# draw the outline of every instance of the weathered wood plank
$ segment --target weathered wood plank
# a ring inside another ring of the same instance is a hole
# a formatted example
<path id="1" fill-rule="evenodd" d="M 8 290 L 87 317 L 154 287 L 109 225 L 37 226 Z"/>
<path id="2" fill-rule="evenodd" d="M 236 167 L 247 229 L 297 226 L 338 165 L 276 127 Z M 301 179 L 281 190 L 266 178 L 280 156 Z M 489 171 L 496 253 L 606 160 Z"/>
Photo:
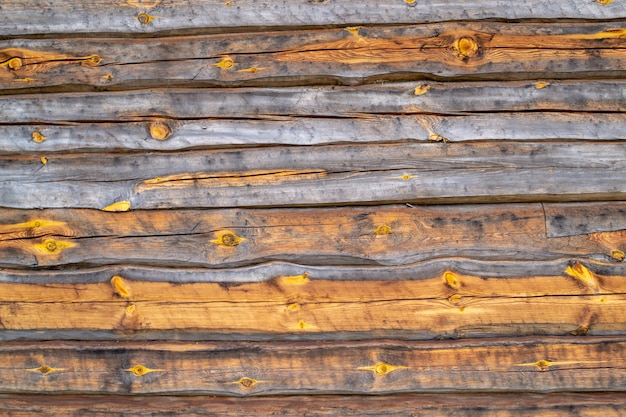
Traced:
<path id="1" fill-rule="evenodd" d="M 626 203 L 613 202 L 611 203 L 596 203 L 592 205 L 581 203 L 570 203 L 554 205 L 548 203 L 544 205 L 546 219 L 547 235 L 550 237 L 559 237 L 622 229 L 626 224 Z"/>
<path id="2" fill-rule="evenodd" d="M 307 147 L 294 147 L 191 151 L 185 153 L 131 154 L 82 154 L 33 156 L 0 156 L 3 177 L 0 183 L 0 201 L 2 206 L 26 209 L 37 208 L 90 208 L 101 209 L 119 201 L 128 201 L 133 209 L 290 206 L 404 202 L 433 203 L 590 200 L 626 198 L 626 149 L 621 143 L 605 143 L 600 147 L 591 142 L 505 143 L 488 142 L 484 143 L 404 143 Z"/>
<path id="3" fill-rule="evenodd" d="M 298 276 L 307 271 L 309 280 L 322 281 L 420 281 L 438 277 L 442 278 L 446 272 L 452 272 L 459 279 L 466 277 L 480 277 L 486 282 L 492 282 L 496 279 L 509 279 L 508 285 L 497 288 L 502 295 L 513 295 L 511 288 L 519 289 L 518 280 L 530 277 L 545 277 L 544 286 L 554 282 L 559 284 L 550 287 L 551 291 L 559 288 L 563 291 L 571 287 L 572 281 L 564 280 L 567 268 L 574 265 L 571 259 L 560 259 L 549 261 L 484 261 L 461 258 L 431 260 L 402 266 L 351 266 L 331 265 L 323 266 L 294 264 L 275 261 L 241 268 L 163 268 L 147 266 L 109 265 L 110 266 L 52 269 L 21 269 L 1 268 L 0 273 L 0 283 L 37 284 L 96 284 L 105 283 L 109 285 L 112 278 L 117 275 L 128 281 L 180 284 L 197 283 L 218 283 L 224 287 L 246 284 L 268 282 L 282 276 Z M 583 263 L 602 284 L 601 288 L 610 288 L 614 292 L 620 292 L 619 285 L 615 277 L 626 275 L 626 262 L 603 262 L 588 260 Z M 524 287 L 524 294 L 528 295 L 532 288 Z"/>
<path id="4" fill-rule="evenodd" d="M 548 87 L 538 88 L 532 81 L 500 82 L 430 82 L 426 94 L 415 95 L 415 88 L 423 86 L 424 82 L 395 83 L 345 87 L 325 86 L 311 87 L 255 88 L 233 88 L 156 89 L 121 92 L 0 95 L 0 113 L 5 124 L 88 122 L 116 122 L 150 120 L 168 122 L 162 119 L 233 118 L 271 119 L 284 116 L 346 117 L 355 118 L 371 115 L 423 114 L 464 115 L 480 112 L 514 112 L 519 111 L 564 112 L 626 112 L 626 82 L 618 80 L 587 80 L 583 81 L 553 81 Z"/>
<path id="5" fill-rule="evenodd" d="M 128 151 L 172 151 L 197 148 L 262 145 L 319 145 L 345 142 L 356 143 L 372 143 L 402 140 L 425 141 L 444 136 L 451 142 L 485 140 L 507 140 L 526 141 L 549 140 L 578 140 L 601 141 L 626 139 L 626 113 L 569 113 L 543 112 L 539 113 L 495 113 L 464 116 L 414 115 L 385 116 L 365 114 L 361 117 L 343 118 L 275 117 L 270 120 L 226 119 L 167 120 L 165 125 L 153 121 L 112 123 L 70 123 L 66 125 L 41 124 L 27 125 L 0 125 L 0 154 L 13 154 L 91 151 L 109 152 L 113 150 Z M 166 125 L 163 131 L 154 129 Z"/>
<path id="6" fill-rule="evenodd" d="M 541 341 L 523 338 L 512 340 L 493 339 L 464 341 L 414 342 L 387 341 L 330 343 L 326 342 L 256 343 L 112 343 L 72 342 L 6 343 L 0 346 L 0 390 L 4 393 L 36 393 L 213 394 L 239 396 L 270 394 L 396 393 L 403 392 L 466 392 L 490 390 L 494 392 L 613 391 L 626 391 L 626 360 L 622 354 L 626 346 L 623 337 L 610 338 L 545 338 Z"/>
<path id="7" fill-rule="evenodd" d="M 239 280 L 198 282 L 198 277 L 224 276 L 222 271 L 189 274 L 197 281 L 180 282 L 181 271 L 147 271 L 163 277 L 172 276 L 172 282 L 134 280 L 126 275 L 107 275 L 104 283 L 68 283 L 58 282 L 65 274 L 81 276 L 84 272 L 51 274 L 47 279 L 44 271 L 35 274 L 39 283 L 0 283 L 0 321 L 3 331 L 0 338 L 9 340 L 18 335 L 34 338 L 65 337 L 65 331 L 75 334 L 90 332 L 96 340 L 111 332 L 133 336 L 137 332 L 144 332 L 157 339 L 174 330 L 191 338 L 238 334 L 255 339 L 271 337 L 288 338 L 308 338 L 323 333 L 325 338 L 369 338 L 380 335 L 414 338 L 483 336 L 487 334 L 512 335 L 543 333 L 548 334 L 603 334 L 625 331 L 624 296 L 626 289 L 624 275 L 601 275 L 578 262 L 568 265 L 556 275 L 508 277 L 501 274 L 497 277 L 465 275 L 457 271 L 445 270 L 439 275 L 407 279 L 397 276 L 392 268 L 364 270 L 328 267 L 323 270 L 301 266 L 298 275 L 274 275 L 261 282 L 249 282 L 246 269 L 229 272 Z M 498 263 L 490 263 L 491 273 L 495 274 Z M 420 268 L 399 271 L 403 276 Z M 340 279 L 322 278 L 335 273 Z M 13 277 L 29 273 L 16 271 Z M 342 269 L 349 273 L 342 277 Z"/>
<path id="8" fill-rule="evenodd" d="M 276 301 L 242 302 L 185 302 L 151 301 L 80 302 L 74 303 L 52 302 L 43 303 L 11 302 L 0 302 L 0 317 L 2 321 L 0 340 L 29 339 L 129 339 L 165 340 L 169 339 L 208 340 L 364 340 L 380 337 L 390 337 L 414 340 L 441 338 L 454 338 L 537 335 L 585 335 L 591 328 L 594 335 L 623 334 L 626 330 L 626 295 L 594 295 L 526 297 L 457 297 L 429 299 L 389 299 L 384 295 L 384 287 L 377 290 L 380 295 L 378 301 L 328 302 L 298 298 L 298 293 L 288 303 Z M 349 291 L 356 286 L 344 285 Z"/>
<path id="9" fill-rule="evenodd" d="M 504 19 L 617 19 L 626 17 L 626 13 L 619 1 L 582 1 L 572 2 L 561 0 L 548 3 L 537 0 L 521 3 L 513 3 L 501 0 L 479 0 L 452 5 L 448 2 L 440 0 L 426 2 L 397 0 L 378 1 L 374 0 L 365 0 L 356 5 L 348 0 L 318 1 L 269 0 L 264 2 L 248 1 L 196 0 L 184 3 L 184 8 L 178 0 L 130 0 L 114 2 L 99 0 L 86 3 L 81 2 L 69 5 L 64 0 L 32 1 L 26 5 L 21 1 L 9 0 L 3 2 L 0 17 L 0 35 L 55 34 L 114 33 L 151 33 L 164 31 L 215 28 L 274 26 L 292 26 L 400 23 L 419 23 L 456 20 L 487 19 L 499 18 Z"/>
<path id="10" fill-rule="evenodd" d="M 161 265 L 210 266 L 228 267 L 272 260 L 294 261 L 308 263 L 397 265 L 441 258 L 462 257 L 486 260 L 548 260 L 566 257 L 588 258 L 608 262 L 616 262 L 611 256 L 614 250 L 624 250 L 626 235 L 624 229 L 569 237 L 547 238 L 544 211 L 540 204 L 519 204 L 515 205 L 477 205 L 418 207 L 397 206 L 370 208 L 211 210 L 204 211 L 192 210 L 136 211 L 124 213 L 115 213 L 87 210 L 54 210 L 38 211 L 0 210 L 2 238 L 0 242 L 0 265 L 49 266 L 69 264 L 93 264 L 126 263 Z"/>
<path id="11" fill-rule="evenodd" d="M 290 83 L 326 79 L 330 82 L 360 83 L 399 74 L 427 77 L 467 77 L 505 80 L 536 77 L 577 78 L 591 74 L 596 78 L 604 76 L 619 77 L 626 62 L 626 29 L 616 28 L 615 23 L 571 24 L 518 24 L 490 23 L 453 23 L 399 27 L 358 27 L 339 29 L 139 39 L 18 39 L 0 43 L 0 90 L 67 85 L 88 85 L 102 87 L 157 87 L 165 85 L 248 84 L 254 79 L 266 86 L 270 79 L 275 84 L 285 78 Z"/>
<path id="12" fill-rule="evenodd" d="M 379 396 L 342 395 L 324 396 L 276 396 L 239 398 L 196 396 L 123 396 L 67 395 L 63 396 L 0 394 L 0 412 L 9 417 L 41 416 L 72 417 L 87 415 L 95 417 L 108 416 L 143 416 L 158 417 L 187 416 L 192 417 L 212 415 L 229 416 L 254 415 L 326 417 L 331 416 L 379 416 L 406 417 L 408 412 L 424 417 L 439 417 L 443 415 L 454 417 L 489 417 L 495 415 L 502 417 L 570 417 L 574 415 L 581 417 L 620 417 L 626 407 L 626 394 L 620 392 L 602 393 L 561 393 L 539 394 L 506 393 L 472 394 L 458 392 L 453 394 L 407 394 Z"/>

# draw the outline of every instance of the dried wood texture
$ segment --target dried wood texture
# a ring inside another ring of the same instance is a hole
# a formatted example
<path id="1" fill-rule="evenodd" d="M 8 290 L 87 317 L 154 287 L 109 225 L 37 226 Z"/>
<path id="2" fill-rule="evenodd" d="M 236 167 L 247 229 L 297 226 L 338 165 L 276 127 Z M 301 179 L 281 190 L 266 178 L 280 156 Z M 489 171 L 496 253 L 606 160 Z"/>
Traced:
<path id="1" fill-rule="evenodd" d="M 383 336 L 419 339 L 439 337 L 512 336 L 538 334 L 617 334 L 626 330 L 623 313 L 624 295 L 624 276 L 607 276 L 596 274 L 579 262 L 566 267 L 560 276 L 544 276 L 488 278 L 445 271 L 442 275 L 414 280 L 346 280 L 336 281 L 318 278 L 307 272 L 292 276 L 280 276 L 258 283 L 181 283 L 133 281 L 124 276 L 114 275 L 104 284 L 67 284 L 48 281 L 44 284 L 1 283 L 0 316 L 3 332 L 0 337 L 7 340 L 18 337 L 43 338 L 142 338 L 159 339 L 170 336 L 175 331 L 187 338 L 252 339 L 360 339 Z"/>
<path id="2" fill-rule="evenodd" d="M 476 205 L 417 207 L 398 206 L 367 208 L 213 210 L 201 211 L 193 210 L 135 211 L 120 213 L 86 210 L 56 210 L 36 211 L 4 210 L 0 212 L 1 238 L 0 265 L 30 267 L 75 264 L 138 263 L 180 266 L 233 266 L 277 260 L 312 263 L 397 265 L 450 257 L 461 257 L 488 260 L 520 260 L 535 261 L 574 257 L 614 262 L 613 250 L 624 250 L 626 242 L 622 223 L 610 231 L 602 231 L 563 237 L 548 237 L 542 204 L 517 204 L 513 205 Z M 601 216 L 599 228 L 606 229 Z M 553 208 L 553 216 L 558 216 L 556 204 Z M 595 206 L 591 204 L 590 214 Z"/>
<path id="3" fill-rule="evenodd" d="M 72 417 L 87 415 L 97 417 L 114 415 L 119 416 L 146 416 L 157 417 L 188 416 L 192 417 L 212 415 L 229 416 L 254 415 L 290 416 L 386 416 L 403 417 L 411 414 L 426 417 L 439 417 L 443 415 L 454 417 L 484 417 L 496 415 L 503 417 L 569 417 L 573 415 L 584 417 L 615 417 L 622 416 L 626 403 L 626 394 L 619 392 L 606 393 L 501 394 L 495 393 L 483 394 L 451 393 L 441 394 L 412 394 L 377 396 L 280 396 L 239 398 L 192 396 L 187 397 L 159 396 L 96 396 L 74 395 L 56 396 L 34 395 L 0 395 L 0 411 L 9 417 L 39 416 Z"/>
<path id="4" fill-rule="evenodd" d="M 133 209 L 331 205 L 392 202 L 453 203 L 508 201 L 550 201 L 620 199 L 626 197 L 626 183 L 622 180 L 626 173 L 626 148 L 620 143 L 597 145 L 590 143 L 509 143 L 500 144 L 403 143 L 365 146 L 329 146 L 310 148 L 263 148 L 240 150 L 134 155 L 105 154 L 65 155 L 29 156 L 0 156 L 5 173 L 0 188 L 0 199 L 5 207 L 24 208 L 88 208 L 101 209 L 120 201 L 128 201 Z"/>
<path id="5" fill-rule="evenodd" d="M 45 393 L 203 394 L 244 396 L 270 394 L 396 393 L 409 391 L 421 393 L 455 391 L 468 392 L 490 390 L 495 392 L 618 391 L 625 391 L 626 363 L 622 353 L 626 346 L 623 337 L 610 338 L 545 338 L 540 341 L 532 339 L 431 342 L 405 342 L 391 341 L 339 343 L 316 342 L 266 343 L 138 343 L 43 342 L 35 344 L 6 343 L 1 346 L 0 389 L 4 392 Z"/>
<path id="6" fill-rule="evenodd" d="M 626 17 L 625 11 L 620 1 L 603 0 L 574 2 L 562 0 L 549 2 L 534 0 L 522 3 L 494 0 L 463 1 L 455 4 L 442 0 L 424 2 L 409 0 L 365 0 L 357 3 L 345 0 L 322 1 L 296 0 L 271 0 L 262 2 L 239 0 L 195 0 L 183 3 L 175 0 L 121 0 L 113 3 L 106 1 L 74 2 L 70 8 L 64 0 L 30 1 L 27 8 L 22 1 L 10 0 L 3 2 L 0 17 L 0 35 L 112 33 L 139 34 L 178 30 L 209 30 L 221 28 L 272 26 L 300 26 L 405 23 L 418 23 L 455 20 L 508 19 L 617 19 Z"/>
<path id="7" fill-rule="evenodd" d="M 405 140 L 415 141 L 429 141 L 446 138 L 451 142 L 484 140 L 513 141 L 567 140 L 606 141 L 622 141 L 626 139 L 626 113 L 512 112 L 447 116 L 429 114 L 381 115 L 366 113 L 352 117 L 340 117 L 274 116 L 262 119 L 229 117 L 216 118 L 151 120 L 136 122 L 76 122 L 62 124 L 30 124 L 0 125 L 0 154 L 43 154 L 67 152 L 154 151 L 173 151 L 197 148 L 220 148 L 262 145 L 320 145 L 346 142 L 372 144 Z M 289 112 L 303 111 L 295 106 Z"/>
<path id="8" fill-rule="evenodd" d="M 152 121 L 166 122 L 170 119 L 222 118 L 273 119 L 282 120 L 283 116 L 350 118 L 383 115 L 425 114 L 456 115 L 470 115 L 474 113 L 500 112 L 626 112 L 626 82 L 618 80 L 586 80 L 582 81 L 555 81 L 545 88 L 537 88 L 535 81 L 487 82 L 429 82 L 430 87 L 425 94 L 415 94 L 415 89 L 423 87 L 423 82 L 397 83 L 344 87 L 327 86 L 270 88 L 238 88 L 155 89 L 119 92 L 0 95 L 0 111 L 4 118 L 3 124 L 51 123 L 55 124 L 109 121 L 113 122 Z M 385 136 L 379 140 L 389 140 Z"/>
<path id="9" fill-rule="evenodd" d="M 265 85 L 272 79 L 293 83 L 302 80 L 323 80 L 355 83 L 400 76 L 447 78 L 452 77 L 504 79 L 535 78 L 539 72 L 544 77 L 580 78 L 589 75 L 619 77 L 626 61 L 626 29 L 614 23 L 544 24 L 491 23 L 453 23 L 398 27 L 353 27 L 321 30 L 138 39 L 54 39 L 6 40 L 0 44 L 0 89 L 15 89 L 48 86 L 89 85 L 108 88 L 196 84 L 201 85 L 248 84 L 256 80 Z"/>

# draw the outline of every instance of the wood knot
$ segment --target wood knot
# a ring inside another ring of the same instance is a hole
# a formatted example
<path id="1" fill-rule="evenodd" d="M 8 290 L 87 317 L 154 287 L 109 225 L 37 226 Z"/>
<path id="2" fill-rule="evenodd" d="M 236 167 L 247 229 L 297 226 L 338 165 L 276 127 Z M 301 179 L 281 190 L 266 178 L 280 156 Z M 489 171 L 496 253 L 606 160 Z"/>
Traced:
<path id="1" fill-rule="evenodd" d="M 154 122 L 149 125 L 149 133 L 152 138 L 158 140 L 165 140 L 171 136 L 172 130 L 169 125 L 165 122 Z"/>
<path id="2" fill-rule="evenodd" d="M 391 227 L 385 224 L 383 224 L 374 229 L 374 232 L 376 236 L 384 236 L 388 235 L 392 233 L 392 231 Z"/>
<path id="3" fill-rule="evenodd" d="M 467 37 L 462 37 L 454 42 L 453 47 L 458 57 L 462 59 L 465 62 L 478 54 L 479 48 L 478 44 L 473 38 Z"/>
<path id="4" fill-rule="evenodd" d="M 11 70 L 16 71 L 20 69 L 23 65 L 23 62 L 21 58 L 17 57 L 14 57 L 9 60 L 8 59 L 7 65 Z"/>
<path id="5" fill-rule="evenodd" d="M 102 60 L 102 58 L 98 55 L 92 55 L 87 57 L 82 61 L 84 65 L 90 66 L 96 66 L 100 64 Z"/>
<path id="6" fill-rule="evenodd" d="M 257 384 L 259 382 L 258 381 L 251 378 L 246 377 L 242 377 L 238 382 L 240 385 L 246 388 L 250 388 Z"/>
<path id="7" fill-rule="evenodd" d="M 32 138 L 34 142 L 39 143 L 41 143 L 46 140 L 46 137 L 42 134 L 39 132 L 33 132 L 32 134 Z"/>
<path id="8" fill-rule="evenodd" d="M 225 231 L 223 232 L 219 232 L 217 239 L 211 240 L 211 242 L 223 247 L 228 247 L 230 248 L 238 246 L 244 239 L 229 231 Z"/>
<path id="9" fill-rule="evenodd" d="M 613 0 L 596 0 L 597 3 L 601 5 L 607 5 L 613 2 Z"/>
<path id="10" fill-rule="evenodd" d="M 137 20 L 142 24 L 144 24 L 144 25 L 149 23 L 157 17 L 155 16 L 153 16 L 146 13 L 141 13 L 137 16 Z"/>
<path id="11" fill-rule="evenodd" d="M 230 69 L 234 67 L 235 63 L 232 59 L 228 57 L 224 57 L 219 63 L 213 64 L 211 65 L 224 69 Z"/>
<path id="12" fill-rule="evenodd" d="M 621 262 L 625 259 L 626 255 L 624 252 L 624 251 L 617 249 L 611 251 L 610 256 L 616 261 Z"/>
<path id="13" fill-rule="evenodd" d="M 409 6 L 409 7 L 413 7 L 417 5 L 417 0 L 404 0 L 405 4 Z"/>

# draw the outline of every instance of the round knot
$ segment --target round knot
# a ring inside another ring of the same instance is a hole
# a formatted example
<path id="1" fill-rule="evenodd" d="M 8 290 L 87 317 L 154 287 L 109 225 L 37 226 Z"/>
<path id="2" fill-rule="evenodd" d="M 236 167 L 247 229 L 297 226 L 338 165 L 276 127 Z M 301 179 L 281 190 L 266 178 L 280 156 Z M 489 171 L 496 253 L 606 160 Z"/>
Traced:
<path id="1" fill-rule="evenodd" d="M 137 16 L 137 20 L 142 24 L 147 24 L 152 20 L 152 16 L 146 13 L 141 13 Z"/>
<path id="2" fill-rule="evenodd" d="M 221 237 L 222 243 L 225 246 L 234 247 L 232 246 L 237 246 L 238 242 L 236 236 L 230 233 L 226 233 Z"/>
<path id="3" fill-rule="evenodd" d="M 149 125 L 149 132 L 152 138 L 158 140 L 164 140 L 171 136 L 172 132 L 171 128 L 167 123 L 163 122 L 156 122 Z"/>
<path id="4" fill-rule="evenodd" d="M 45 245 L 46 249 L 50 252 L 54 252 L 57 248 L 57 246 L 56 242 L 53 241 L 49 241 L 45 243 Z"/>
<path id="5" fill-rule="evenodd" d="M 456 52 L 457 56 L 465 61 L 471 57 L 476 56 L 478 52 L 479 48 L 478 43 L 473 39 L 469 37 L 462 37 L 455 42 L 453 46 Z"/>
<path id="6" fill-rule="evenodd" d="M 15 58 L 11 58 L 7 63 L 8 67 L 13 70 L 16 71 L 22 67 L 23 65 L 22 59 L 18 57 L 13 57 Z"/>
<path id="7" fill-rule="evenodd" d="M 391 370 L 389 365 L 388 364 L 380 363 L 382 364 L 377 364 L 374 369 L 375 373 L 379 375 L 384 375 L 390 372 Z"/>

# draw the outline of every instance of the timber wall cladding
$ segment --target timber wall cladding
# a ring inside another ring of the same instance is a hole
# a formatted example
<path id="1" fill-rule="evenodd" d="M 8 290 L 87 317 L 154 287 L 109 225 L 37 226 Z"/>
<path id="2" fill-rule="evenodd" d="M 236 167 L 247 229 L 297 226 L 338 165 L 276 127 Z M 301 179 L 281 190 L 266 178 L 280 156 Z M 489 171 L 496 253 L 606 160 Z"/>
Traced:
<path id="1" fill-rule="evenodd" d="M 311 0 L 233 0 L 3 1 L 0 6 L 0 415 L 286 415 L 626 416 L 626 147 L 626 3 L 622 0 L 529 1 Z"/>

